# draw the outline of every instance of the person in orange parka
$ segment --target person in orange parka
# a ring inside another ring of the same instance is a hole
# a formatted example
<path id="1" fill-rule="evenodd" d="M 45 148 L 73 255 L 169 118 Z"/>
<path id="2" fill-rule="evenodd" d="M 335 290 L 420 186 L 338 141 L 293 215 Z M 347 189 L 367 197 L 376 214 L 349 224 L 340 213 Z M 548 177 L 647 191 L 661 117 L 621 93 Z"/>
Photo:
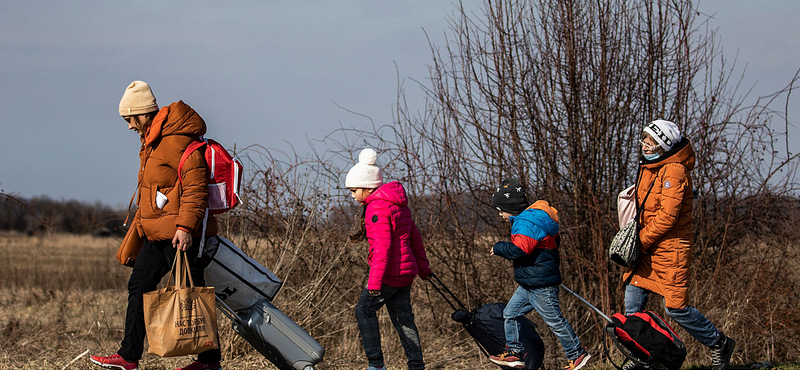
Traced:
<path id="1" fill-rule="evenodd" d="M 205 212 L 209 195 L 206 162 L 199 151 L 194 152 L 186 160 L 181 171 L 182 185 L 178 180 L 178 169 L 181 158 L 188 145 L 206 132 L 206 124 L 196 111 L 181 101 L 159 109 L 149 85 L 142 81 L 133 81 L 126 89 L 119 106 L 119 113 L 128 123 L 128 128 L 139 133 L 142 144 L 139 155 L 141 162 L 138 179 L 137 210 L 130 228 L 138 231 L 139 235 L 146 239 L 136 259 L 128 284 L 128 303 L 126 315 L 124 336 L 119 350 L 111 356 L 91 356 L 91 362 L 108 369 L 136 370 L 144 349 L 145 329 L 143 306 L 143 294 L 155 290 L 161 280 L 170 270 L 175 258 L 176 248 L 186 252 L 193 281 L 196 286 L 204 286 L 205 281 L 203 268 L 194 261 L 199 255 Z M 208 349 L 199 354 L 197 361 L 179 370 L 220 370 L 220 349 Z M 209 216 L 206 229 L 206 236 L 216 236 L 217 225 L 213 216 Z"/>
<path id="2" fill-rule="evenodd" d="M 682 136 L 676 124 L 665 120 L 656 120 L 646 125 L 641 139 L 642 153 L 636 187 L 637 206 L 642 207 L 640 236 L 642 252 L 641 260 L 635 268 L 622 276 L 631 283 L 625 286 L 625 310 L 627 315 L 643 310 L 650 292 L 663 296 L 667 314 L 700 342 L 711 349 L 713 370 L 724 370 L 728 365 L 736 342 L 722 333 L 711 322 L 689 303 L 688 292 L 690 283 L 689 279 L 692 258 L 693 226 L 692 222 L 693 192 L 691 173 L 695 165 L 695 154 L 689 140 Z M 637 365 L 633 361 L 626 364 L 626 370 L 636 369 Z"/>

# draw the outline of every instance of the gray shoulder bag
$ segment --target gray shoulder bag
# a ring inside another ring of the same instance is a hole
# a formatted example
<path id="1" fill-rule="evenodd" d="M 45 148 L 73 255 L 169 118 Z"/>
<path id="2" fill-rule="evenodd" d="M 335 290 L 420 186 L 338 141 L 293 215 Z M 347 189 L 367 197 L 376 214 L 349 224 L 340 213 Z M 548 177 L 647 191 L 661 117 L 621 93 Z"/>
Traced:
<path id="1" fill-rule="evenodd" d="M 649 188 L 644 200 L 640 206 L 637 204 L 635 217 L 624 226 L 615 236 L 612 241 L 608 251 L 610 260 L 624 267 L 633 268 L 639 260 L 641 253 L 639 234 L 640 226 L 639 220 L 641 216 L 641 212 L 653 186 L 658 180 L 658 173 L 656 178 Z"/>

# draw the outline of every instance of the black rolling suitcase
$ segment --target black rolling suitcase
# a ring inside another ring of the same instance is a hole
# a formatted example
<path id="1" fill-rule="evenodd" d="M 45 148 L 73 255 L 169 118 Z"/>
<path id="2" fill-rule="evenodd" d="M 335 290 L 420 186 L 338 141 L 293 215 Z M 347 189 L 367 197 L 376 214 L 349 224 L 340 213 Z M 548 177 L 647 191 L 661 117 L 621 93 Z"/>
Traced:
<path id="1" fill-rule="evenodd" d="M 221 312 L 231 320 L 233 329 L 266 358 L 281 370 L 314 370 L 313 366 L 322 361 L 324 354 L 324 348 L 312 337 L 294 321 L 267 300 L 262 300 L 248 309 L 242 310 L 237 313 L 232 310 L 217 296 L 217 305 Z"/>
<path id="2" fill-rule="evenodd" d="M 451 315 L 451 319 L 462 324 L 467 332 L 471 335 L 478 345 L 479 349 L 487 356 L 500 354 L 505 348 L 505 334 L 503 312 L 506 304 L 500 303 L 489 303 L 469 311 L 458 299 L 441 281 L 435 274 L 431 274 L 429 281 L 434 288 L 455 311 Z M 535 370 L 541 367 L 544 357 L 544 343 L 536 331 L 536 325 L 525 316 L 519 319 L 520 325 L 520 340 L 526 352 L 525 361 L 525 369 Z M 504 369 L 513 369 L 509 367 L 499 366 Z"/>

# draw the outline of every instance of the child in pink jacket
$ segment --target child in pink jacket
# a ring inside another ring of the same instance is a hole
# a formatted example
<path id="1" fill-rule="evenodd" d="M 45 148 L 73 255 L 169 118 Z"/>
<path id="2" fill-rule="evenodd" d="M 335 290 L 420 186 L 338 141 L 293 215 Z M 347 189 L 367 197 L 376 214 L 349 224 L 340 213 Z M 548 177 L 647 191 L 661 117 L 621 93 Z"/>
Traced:
<path id="1" fill-rule="evenodd" d="M 366 148 L 360 154 L 358 163 L 349 170 L 345 182 L 354 199 L 366 207 L 360 233 L 351 236 L 352 241 L 361 241 L 365 235 L 369 244 L 368 260 L 370 267 L 368 282 L 356 306 L 355 313 L 369 365 L 368 370 L 384 370 L 384 361 L 381 349 L 379 326 L 376 311 L 385 305 L 406 353 L 408 369 L 413 370 L 424 369 L 424 365 L 418 331 L 415 324 L 410 299 L 410 287 L 416 275 L 426 280 L 431 272 L 420 234 L 411 216 L 405 191 L 398 181 L 383 184 L 383 171 L 376 165 L 377 153 L 372 149 Z"/>

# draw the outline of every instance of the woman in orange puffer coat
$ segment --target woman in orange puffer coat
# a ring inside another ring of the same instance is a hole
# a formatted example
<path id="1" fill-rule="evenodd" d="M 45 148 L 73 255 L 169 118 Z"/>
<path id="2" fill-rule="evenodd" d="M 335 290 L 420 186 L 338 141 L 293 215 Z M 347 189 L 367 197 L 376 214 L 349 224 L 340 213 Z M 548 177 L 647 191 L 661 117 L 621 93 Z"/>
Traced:
<path id="1" fill-rule="evenodd" d="M 627 315 L 643 310 L 650 292 L 663 296 L 667 314 L 700 342 L 712 349 L 712 370 L 724 370 L 728 366 L 735 344 L 734 340 L 726 336 L 695 308 L 688 304 L 689 277 L 692 259 L 693 229 L 692 219 L 693 199 L 693 188 L 691 173 L 695 165 L 695 154 L 688 139 L 682 137 L 677 125 L 669 121 L 657 120 L 646 125 L 641 142 L 643 152 L 636 187 L 637 206 L 641 207 L 640 230 L 642 257 L 634 269 L 622 277 L 631 284 L 626 285 L 625 298 L 625 309 Z M 637 368 L 634 362 L 626 364 L 626 370 Z"/>
<path id="2" fill-rule="evenodd" d="M 186 252 L 193 281 L 196 286 L 205 286 L 203 267 L 194 261 L 199 253 L 206 207 L 209 194 L 206 163 L 200 152 L 196 151 L 187 158 L 181 173 L 182 183 L 178 182 L 178 169 L 181 158 L 188 145 L 206 132 L 206 124 L 196 111 L 180 100 L 160 109 L 148 84 L 142 81 L 134 81 L 128 86 L 120 102 L 119 113 L 128 123 L 128 127 L 139 134 L 142 144 L 139 155 L 141 160 L 138 179 L 137 209 L 131 228 L 137 231 L 145 240 L 137 257 L 128 282 L 128 303 L 124 328 L 124 337 L 117 352 L 110 356 L 90 356 L 91 362 L 103 367 L 124 370 L 136 370 L 142 356 L 146 331 L 144 319 L 143 294 L 156 290 L 157 285 L 170 270 L 175 258 L 177 248 Z M 217 347 L 200 352 L 196 361 L 178 370 L 220 370 L 221 353 Z M 205 236 L 216 236 L 217 225 L 213 217 L 209 216 Z"/>

